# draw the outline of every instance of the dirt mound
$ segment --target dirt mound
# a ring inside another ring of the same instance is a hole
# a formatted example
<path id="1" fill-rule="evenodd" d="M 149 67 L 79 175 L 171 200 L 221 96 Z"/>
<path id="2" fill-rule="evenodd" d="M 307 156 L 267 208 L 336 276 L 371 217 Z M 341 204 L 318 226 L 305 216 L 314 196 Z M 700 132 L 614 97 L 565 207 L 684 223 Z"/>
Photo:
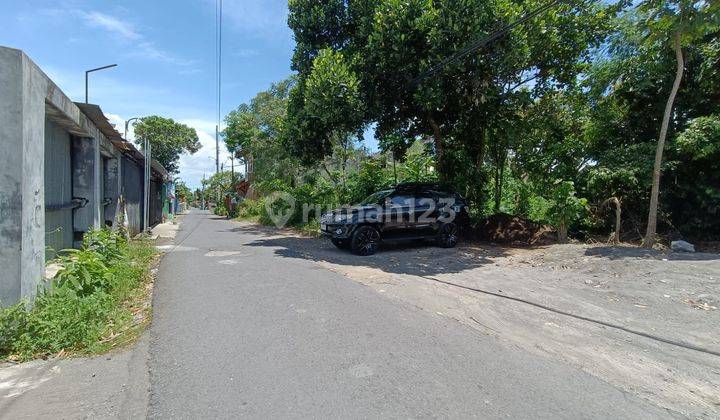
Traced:
<path id="1" fill-rule="evenodd" d="M 523 245 L 541 245 L 554 243 L 558 240 L 554 229 L 549 226 L 538 224 L 522 217 L 510 215 L 505 213 L 498 213 L 488 217 L 484 225 L 480 226 L 478 230 L 478 234 L 481 239 L 497 243 Z"/>

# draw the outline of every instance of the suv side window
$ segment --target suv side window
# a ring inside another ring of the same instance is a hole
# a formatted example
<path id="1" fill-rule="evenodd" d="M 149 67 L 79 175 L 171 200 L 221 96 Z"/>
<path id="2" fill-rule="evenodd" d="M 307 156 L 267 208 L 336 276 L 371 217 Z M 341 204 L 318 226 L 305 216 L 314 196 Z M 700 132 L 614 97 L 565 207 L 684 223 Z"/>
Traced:
<path id="1" fill-rule="evenodd" d="M 437 193 L 433 191 L 427 190 L 419 191 L 415 196 L 415 206 L 425 208 L 432 206 L 436 204 L 437 197 Z"/>
<path id="2" fill-rule="evenodd" d="M 413 204 L 413 196 L 405 194 L 398 194 L 400 195 L 395 195 L 391 197 L 390 202 L 391 206 L 395 206 L 396 207 L 401 206 L 405 207 L 406 206 L 412 206 Z"/>
<path id="3" fill-rule="evenodd" d="M 435 191 L 435 193 L 438 199 L 447 202 L 448 200 L 459 201 L 459 197 L 458 194 L 450 192 L 444 191 Z"/>

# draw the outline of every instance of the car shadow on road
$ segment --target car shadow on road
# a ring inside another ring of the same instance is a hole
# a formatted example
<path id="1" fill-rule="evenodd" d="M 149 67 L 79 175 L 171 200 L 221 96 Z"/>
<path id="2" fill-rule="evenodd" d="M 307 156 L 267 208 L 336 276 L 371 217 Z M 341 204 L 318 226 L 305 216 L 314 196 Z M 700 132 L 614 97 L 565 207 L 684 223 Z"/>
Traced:
<path id="1" fill-rule="evenodd" d="M 666 252 L 638 247 L 626 246 L 596 246 L 585 249 L 585 256 L 591 256 L 613 260 L 628 259 L 653 259 L 660 260 L 665 259 L 671 261 L 705 261 L 720 260 L 720 254 L 696 252 L 698 253 L 670 252 Z"/>
<path id="2" fill-rule="evenodd" d="M 444 249 L 429 243 L 384 244 L 376 254 L 369 256 L 354 255 L 349 251 L 336 248 L 328 239 L 308 237 L 279 230 L 272 227 L 253 225 L 244 225 L 229 229 L 233 232 L 253 235 L 261 237 L 243 245 L 255 247 L 273 247 L 276 255 L 286 258 L 297 258 L 346 266 L 361 266 L 378 269 L 390 273 L 429 276 L 446 273 L 457 273 L 490 264 L 496 259 L 507 255 L 507 248 L 475 243 L 461 243 L 456 248 Z"/>

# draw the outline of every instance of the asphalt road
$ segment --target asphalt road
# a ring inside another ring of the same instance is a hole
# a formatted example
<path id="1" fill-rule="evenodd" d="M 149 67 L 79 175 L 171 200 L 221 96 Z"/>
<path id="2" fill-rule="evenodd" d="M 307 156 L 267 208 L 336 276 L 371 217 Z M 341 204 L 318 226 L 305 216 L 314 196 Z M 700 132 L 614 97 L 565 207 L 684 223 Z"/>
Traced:
<path id="1" fill-rule="evenodd" d="M 196 211 L 186 216 L 174 246 L 162 260 L 155 289 L 154 320 L 149 332 L 149 369 L 150 377 L 149 416 L 155 418 L 209 418 L 213 417 L 286 418 L 406 418 L 411 417 L 478 418 L 668 418 L 674 415 L 579 370 L 523 351 L 441 315 L 421 310 L 386 297 L 299 256 L 263 241 L 262 234 L 237 228 L 238 224 Z"/>

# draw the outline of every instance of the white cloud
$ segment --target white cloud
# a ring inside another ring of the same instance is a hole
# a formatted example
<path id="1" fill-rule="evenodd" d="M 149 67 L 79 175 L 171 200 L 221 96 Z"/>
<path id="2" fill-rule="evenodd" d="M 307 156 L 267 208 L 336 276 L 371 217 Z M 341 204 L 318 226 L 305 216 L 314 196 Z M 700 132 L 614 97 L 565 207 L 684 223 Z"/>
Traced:
<path id="1" fill-rule="evenodd" d="M 196 119 L 179 120 L 180 122 L 196 129 L 202 148 L 196 153 L 192 155 L 184 155 L 180 157 L 179 171 L 178 175 L 186 184 L 192 188 L 199 188 L 204 174 L 207 179 L 216 171 L 215 160 L 215 121 Z M 226 149 L 222 140 L 219 141 L 220 156 L 220 162 L 230 166 L 230 154 Z M 235 162 L 235 169 L 238 173 L 241 172 L 237 159 Z"/>
<path id="2" fill-rule="evenodd" d="M 143 38 L 141 34 L 130 24 L 119 20 L 111 16 L 95 11 L 92 12 L 78 11 L 78 15 L 89 25 L 93 27 L 105 29 L 107 31 L 116 35 L 125 40 L 132 41 L 139 40 Z"/>
<path id="3" fill-rule="evenodd" d="M 132 139 L 134 136 L 134 132 L 131 124 L 128 128 L 128 133 L 124 133 L 125 127 L 125 120 L 120 115 L 114 114 L 105 114 L 106 117 L 112 125 L 114 125 L 116 130 L 122 135 L 129 134 Z"/>
<path id="4" fill-rule="evenodd" d="M 124 44 L 133 43 L 133 49 L 125 56 L 143 58 L 167 63 L 183 67 L 194 67 L 191 69 L 183 69 L 195 73 L 200 71 L 195 60 L 189 60 L 180 58 L 173 55 L 156 47 L 154 43 L 148 40 L 133 24 L 101 12 L 94 11 L 88 12 L 77 10 L 74 13 L 81 18 L 86 24 L 92 27 L 104 29 L 108 33 L 113 36 L 120 42 Z"/>
<path id="5" fill-rule="evenodd" d="M 193 66 L 198 63 L 194 60 L 188 60 L 179 58 L 172 55 L 155 47 L 153 43 L 148 41 L 142 41 L 136 45 L 134 50 L 126 55 L 130 57 L 140 57 L 163 62 L 175 65 L 186 67 Z M 184 72 L 192 71 L 194 74 L 201 71 L 198 67 L 190 69 L 185 69 Z"/>

